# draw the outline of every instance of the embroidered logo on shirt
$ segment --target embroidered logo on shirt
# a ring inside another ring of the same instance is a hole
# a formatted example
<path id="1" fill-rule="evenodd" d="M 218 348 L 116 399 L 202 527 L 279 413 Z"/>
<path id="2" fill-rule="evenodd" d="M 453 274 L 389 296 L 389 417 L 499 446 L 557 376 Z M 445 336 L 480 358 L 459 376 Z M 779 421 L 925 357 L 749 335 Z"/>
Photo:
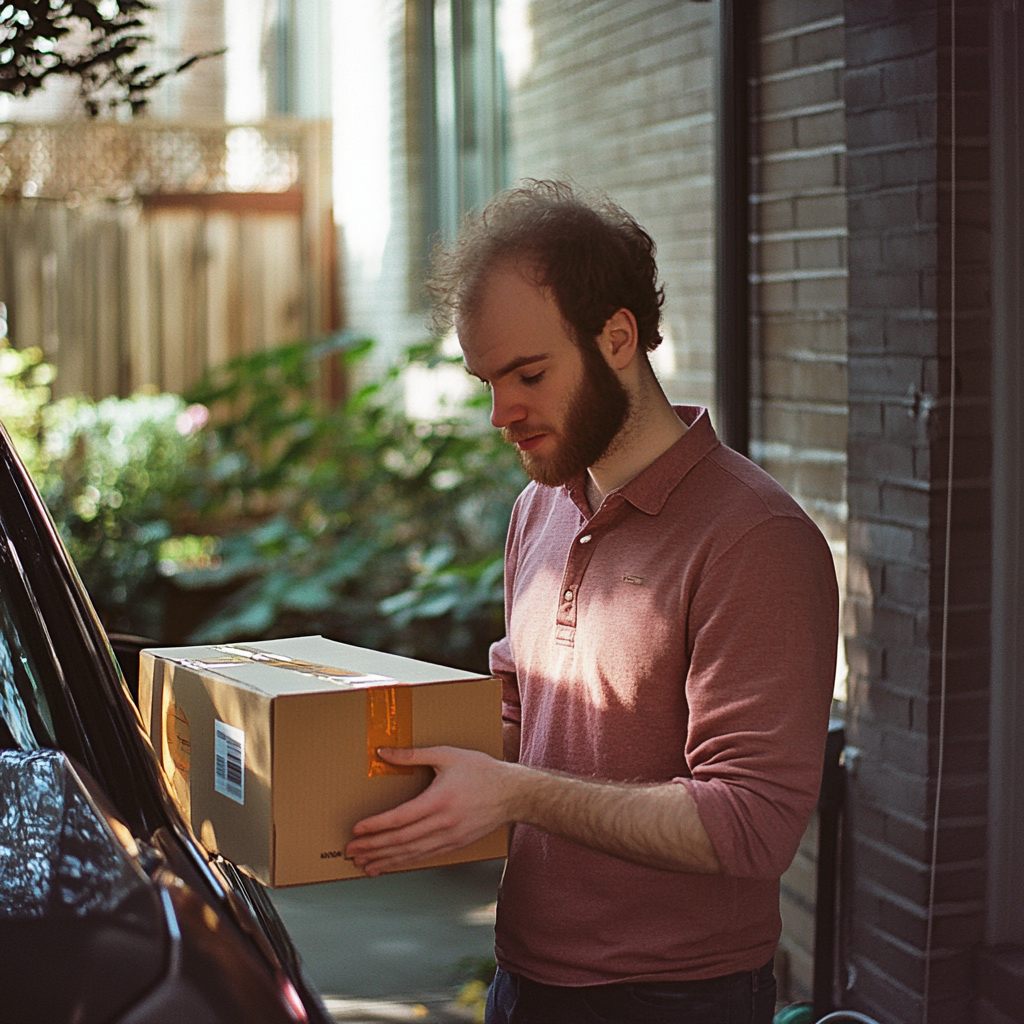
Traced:
<path id="1" fill-rule="evenodd" d="M 643 585 L 644 577 L 635 575 L 626 575 L 622 577 L 623 582 L 624 582 L 639 586 Z"/>

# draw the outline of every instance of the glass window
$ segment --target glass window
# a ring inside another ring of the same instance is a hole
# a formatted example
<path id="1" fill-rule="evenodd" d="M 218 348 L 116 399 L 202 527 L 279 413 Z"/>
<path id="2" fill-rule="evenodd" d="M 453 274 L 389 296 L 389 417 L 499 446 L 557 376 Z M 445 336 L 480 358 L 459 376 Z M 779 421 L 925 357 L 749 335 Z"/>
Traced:
<path id="1" fill-rule="evenodd" d="M 0 746 L 15 746 L 25 751 L 56 746 L 55 734 L 49 704 L 39 681 L 39 675 L 17 627 L 13 608 L 9 607 L 5 588 L 0 593 L 0 720 Z"/>
<path id="2" fill-rule="evenodd" d="M 505 166 L 503 80 L 496 42 L 494 0 L 436 0 L 434 7 L 434 66 L 435 72 L 438 221 L 443 237 L 455 237 L 461 215 L 469 210 L 481 208 L 493 194 L 506 185 Z"/>

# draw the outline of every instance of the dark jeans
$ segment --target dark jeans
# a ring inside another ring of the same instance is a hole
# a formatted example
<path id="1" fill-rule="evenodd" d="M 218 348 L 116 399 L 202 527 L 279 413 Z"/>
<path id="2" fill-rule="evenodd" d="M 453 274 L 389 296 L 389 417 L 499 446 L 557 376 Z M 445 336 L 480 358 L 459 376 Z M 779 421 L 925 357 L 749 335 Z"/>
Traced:
<path id="1" fill-rule="evenodd" d="M 499 968 L 488 995 L 485 1024 L 771 1024 L 775 1006 L 776 986 L 771 962 L 758 970 L 741 972 L 709 980 L 623 983 L 577 988 L 557 987 L 538 983 Z"/>

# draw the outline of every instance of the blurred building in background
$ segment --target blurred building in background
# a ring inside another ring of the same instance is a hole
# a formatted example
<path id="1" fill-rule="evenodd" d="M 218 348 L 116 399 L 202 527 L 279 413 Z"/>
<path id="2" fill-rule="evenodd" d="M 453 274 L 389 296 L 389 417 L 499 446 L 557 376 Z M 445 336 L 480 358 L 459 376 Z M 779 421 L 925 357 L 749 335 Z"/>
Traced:
<path id="1" fill-rule="evenodd" d="M 716 12 L 711 4 L 661 2 L 606 5 L 519 0 L 440 0 L 343 2 L 336 35 L 335 161 L 339 217 L 345 244 L 347 314 L 353 324 L 382 340 L 384 352 L 424 337 L 425 299 L 421 284 L 431 245 L 454 235 L 461 215 L 481 207 L 496 191 L 524 177 L 559 177 L 608 192 L 648 227 L 659 246 L 659 262 L 667 288 L 664 331 L 668 342 L 656 352 L 657 367 L 673 399 L 713 405 L 714 95 Z"/>

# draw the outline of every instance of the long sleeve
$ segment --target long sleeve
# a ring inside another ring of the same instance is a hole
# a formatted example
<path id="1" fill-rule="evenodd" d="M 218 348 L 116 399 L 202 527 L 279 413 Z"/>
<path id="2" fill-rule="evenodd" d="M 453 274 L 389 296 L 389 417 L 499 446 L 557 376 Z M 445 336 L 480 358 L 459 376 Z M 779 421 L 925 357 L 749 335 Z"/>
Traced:
<path id="1" fill-rule="evenodd" d="M 838 597 L 832 560 L 825 542 L 809 523 L 795 517 L 775 516 L 747 532 L 709 567 L 691 606 L 689 630 L 693 647 L 685 689 L 690 713 L 685 755 L 692 779 L 680 779 L 692 795 L 725 874 L 743 877 L 778 877 L 790 863 L 817 798 L 835 669 Z"/>

